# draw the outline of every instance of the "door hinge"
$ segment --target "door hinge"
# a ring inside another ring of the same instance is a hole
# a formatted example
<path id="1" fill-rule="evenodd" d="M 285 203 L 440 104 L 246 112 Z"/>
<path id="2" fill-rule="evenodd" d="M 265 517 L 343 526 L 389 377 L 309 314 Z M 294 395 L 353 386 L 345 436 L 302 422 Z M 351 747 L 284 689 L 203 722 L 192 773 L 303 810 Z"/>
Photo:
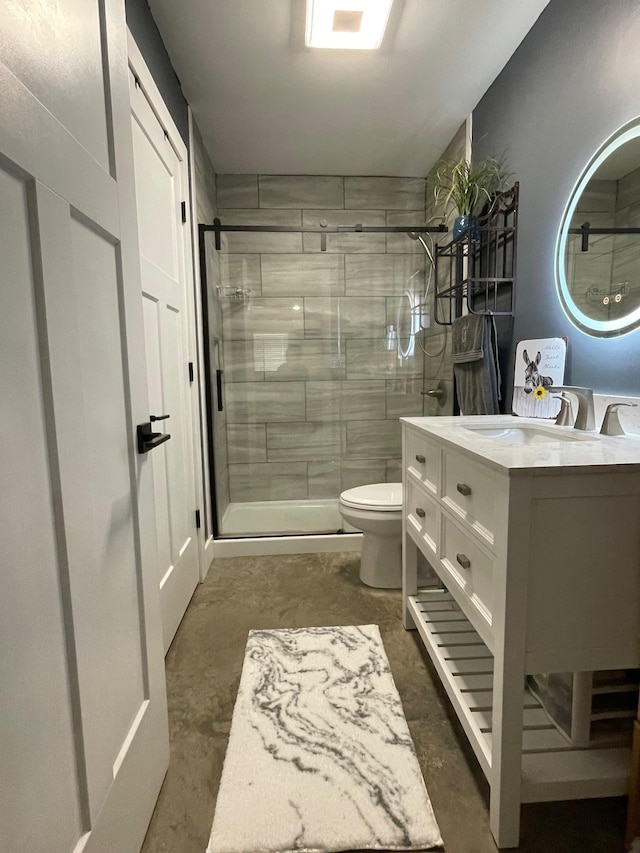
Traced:
<path id="1" fill-rule="evenodd" d="M 195 511 L 196 524 L 196 528 L 200 530 L 201 524 L 200 510 L 199 509 Z"/>
<path id="2" fill-rule="evenodd" d="M 186 210 L 186 201 L 182 201 L 181 204 L 181 215 L 182 223 L 186 223 L 187 219 Z"/>
<path id="3" fill-rule="evenodd" d="M 193 362 L 189 362 L 188 365 L 188 369 L 189 381 L 191 384 L 194 380 L 194 366 Z"/>

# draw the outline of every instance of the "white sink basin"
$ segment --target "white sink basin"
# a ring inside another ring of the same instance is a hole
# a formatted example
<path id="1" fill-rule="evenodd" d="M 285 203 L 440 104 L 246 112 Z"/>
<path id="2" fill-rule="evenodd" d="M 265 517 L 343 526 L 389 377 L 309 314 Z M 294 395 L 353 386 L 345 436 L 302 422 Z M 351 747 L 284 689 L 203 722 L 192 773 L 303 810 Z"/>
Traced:
<path id="1" fill-rule="evenodd" d="M 547 429 L 533 425 L 524 425 L 515 427 L 487 426 L 468 425 L 463 428 L 479 435 L 497 440 L 504 444 L 515 445 L 532 445 L 544 443 L 567 442 L 584 440 L 586 436 L 575 435 L 571 432 L 558 429 L 556 430 L 552 427 Z"/>

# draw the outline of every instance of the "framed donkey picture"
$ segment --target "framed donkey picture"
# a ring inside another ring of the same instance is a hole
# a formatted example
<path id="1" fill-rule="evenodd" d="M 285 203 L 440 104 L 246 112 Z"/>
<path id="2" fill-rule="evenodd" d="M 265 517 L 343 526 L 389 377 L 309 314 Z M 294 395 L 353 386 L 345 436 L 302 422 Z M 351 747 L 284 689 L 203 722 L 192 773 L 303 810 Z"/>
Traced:
<path id="1" fill-rule="evenodd" d="M 560 409 L 560 402 L 553 390 L 553 385 L 563 385 L 567 346 L 567 339 L 563 337 L 525 340 L 518 342 L 516 348 L 512 413 L 519 416 L 527 417 L 554 418 Z"/>

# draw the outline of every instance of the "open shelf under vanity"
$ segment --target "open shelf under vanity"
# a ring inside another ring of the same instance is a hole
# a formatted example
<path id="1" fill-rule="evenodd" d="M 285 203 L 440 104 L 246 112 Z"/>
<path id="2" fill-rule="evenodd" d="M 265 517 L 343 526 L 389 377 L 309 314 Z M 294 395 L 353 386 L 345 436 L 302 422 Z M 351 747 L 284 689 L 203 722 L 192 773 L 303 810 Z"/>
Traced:
<path id="1" fill-rule="evenodd" d="M 485 775 L 489 778 L 492 755 L 494 658 L 450 593 L 432 589 L 420 589 L 417 595 L 408 597 L 408 608 L 413 620 Z M 605 740 L 592 743 L 588 748 L 576 748 L 557 730 L 538 699 L 523 684 L 522 769 L 521 802 L 526 803 L 580 798 L 624 795 L 627 791 L 631 754 L 630 746 L 614 746 Z"/>

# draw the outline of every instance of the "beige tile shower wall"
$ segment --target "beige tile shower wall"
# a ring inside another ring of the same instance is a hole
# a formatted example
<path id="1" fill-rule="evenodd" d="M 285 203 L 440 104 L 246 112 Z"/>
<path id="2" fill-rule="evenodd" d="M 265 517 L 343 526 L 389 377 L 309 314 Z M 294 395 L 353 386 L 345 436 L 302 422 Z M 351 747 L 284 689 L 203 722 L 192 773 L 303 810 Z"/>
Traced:
<path id="1" fill-rule="evenodd" d="M 428 416 L 449 415 L 453 414 L 454 396 L 453 371 L 451 357 L 451 334 L 449 325 L 440 325 L 437 320 L 448 322 L 452 316 L 450 302 L 441 300 L 436 306 L 434 295 L 435 290 L 434 281 L 430 281 L 428 305 L 430 324 L 423 337 L 423 362 L 424 390 L 442 388 L 446 395 L 443 402 L 425 395 L 424 414 Z M 468 129 L 466 121 L 459 129 L 441 156 L 442 160 L 460 160 L 468 155 Z M 435 167 L 427 177 L 426 210 L 427 221 L 437 225 L 443 221 L 442 211 L 437 209 L 434 200 Z M 442 235 L 434 235 L 433 240 L 434 252 L 436 243 L 448 243 L 455 215 L 455 210 L 444 221 L 450 232 Z M 442 265 L 439 287 L 444 290 L 448 283 L 447 279 L 448 273 L 446 265 Z M 435 277 L 435 271 L 431 269 L 431 275 Z"/>
<path id="2" fill-rule="evenodd" d="M 397 349 L 387 349 L 387 326 L 408 323 L 406 289 L 418 295 L 424 289 L 425 257 L 422 248 L 406 236 L 381 233 L 327 233 L 326 251 L 321 251 L 320 233 L 229 233 L 220 260 L 223 283 L 251 290 L 246 305 L 223 299 L 225 388 L 231 501 L 332 498 L 348 487 L 401 478 L 400 416 L 422 414 L 422 352 L 418 348 L 399 358 Z M 316 228 L 362 224 L 366 226 L 417 225 L 425 223 L 425 179 L 367 177 L 218 175 L 218 214 L 224 224 L 262 224 Z"/>
<path id="3" fill-rule="evenodd" d="M 194 123 L 193 132 L 194 175 L 196 194 L 196 218 L 198 223 L 212 223 L 216 214 L 216 176 L 196 125 Z M 210 349 L 214 349 L 216 341 L 222 341 L 222 312 L 218 289 L 223 277 L 223 272 L 221 266 L 222 256 L 215 250 L 213 237 L 210 233 L 206 238 L 206 259 L 209 341 Z M 229 486 L 226 412 L 219 412 L 215 410 L 214 417 L 213 434 L 212 438 L 215 451 L 215 484 L 217 511 L 220 519 L 229 505 Z"/>

